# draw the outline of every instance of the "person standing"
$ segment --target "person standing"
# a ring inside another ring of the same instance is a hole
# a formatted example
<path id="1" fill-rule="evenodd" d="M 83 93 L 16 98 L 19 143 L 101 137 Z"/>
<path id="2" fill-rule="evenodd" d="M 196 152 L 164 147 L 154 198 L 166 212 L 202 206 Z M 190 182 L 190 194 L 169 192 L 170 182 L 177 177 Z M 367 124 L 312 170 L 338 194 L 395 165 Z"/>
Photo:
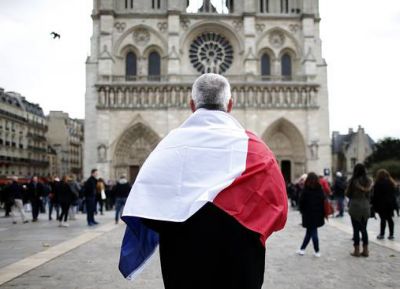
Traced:
<path id="1" fill-rule="evenodd" d="M 91 175 L 87 180 L 84 185 L 84 192 L 86 208 L 88 226 L 91 226 L 99 224 L 95 221 L 94 216 L 95 209 L 96 203 L 96 190 L 97 186 L 98 170 L 96 169 L 92 169 L 91 174 Z"/>
<path id="2" fill-rule="evenodd" d="M 13 205 L 11 209 L 11 215 L 13 220 L 13 224 L 17 223 L 15 211 L 17 209 L 21 217 L 22 223 L 28 223 L 28 221 L 25 216 L 23 204 L 23 191 L 22 187 L 18 182 L 18 178 L 15 176 L 12 177 L 12 182 L 8 187 L 9 192 Z"/>
<path id="3" fill-rule="evenodd" d="M 119 270 L 127 278 L 131 278 L 154 252 L 159 243 L 159 247 L 162 275 L 165 289 L 212 289 L 216 288 L 243 289 L 261 289 L 264 280 L 266 240 L 274 232 L 283 228 L 286 223 L 288 204 L 284 179 L 274 155 L 262 140 L 250 132 L 245 130 L 230 113 L 233 106 L 229 81 L 219 74 L 207 73 L 199 77 L 193 85 L 190 106 L 193 113 L 180 127 L 171 131 L 152 152 L 141 168 L 125 206 L 122 219 L 127 225 L 121 250 Z"/>
<path id="4" fill-rule="evenodd" d="M 300 256 L 305 254 L 305 250 L 311 238 L 313 243 L 314 249 L 314 256 L 320 257 L 320 252 L 318 234 L 318 228 L 324 226 L 324 200 L 326 197 L 323 190 L 318 177 L 314 172 L 309 173 L 305 182 L 303 192 L 300 197 L 299 203 L 299 207 L 302 217 L 302 226 L 306 229 L 306 233 L 302 244 L 300 248 L 297 252 Z"/>
<path id="5" fill-rule="evenodd" d="M 58 197 L 60 193 L 60 179 L 57 177 L 56 176 L 50 184 L 51 190 L 51 191 L 49 195 L 49 218 L 50 222 L 52 219 L 52 216 L 53 208 L 56 212 L 56 218 L 58 221 L 59 217 L 59 209 L 60 209 L 58 201 Z"/>
<path id="6" fill-rule="evenodd" d="M 76 219 L 75 215 L 78 210 L 78 202 L 81 189 L 81 187 L 77 180 L 76 179 L 76 175 L 72 175 L 70 178 L 69 183 L 72 193 L 72 200 L 70 208 L 70 220 L 76 220 Z"/>
<path id="7" fill-rule="evenodd" d="M 118 222 L 122 213 L 123 208 L 125 205 L 128 196 L 131 189 L 131 187 L 126 178 L 125 175 L 122 175 L 113 189 L 113 195 L 115 196 L 116 200 L 115 223 L 118 224 Z"/>
<path id="8" fill-rule="evenodd" d="M 59 226 L 62 227 L 69 227 L 69 224 L 67 223 L 69 210 L 72 200 L 73 195 L 72 191 L 70 187 L 69 180 L 67 176 L 64 176 L 60 183 L 60 193 L 58 197 L 58 199 L 61 209 L 61 213 L 58 220 L 59 222 Z"/>
<path id="9" fill-rule="evenodd" d="M 390 175 L 388 171 L 384 169 L 378 170 L 373 190 L 372 204 L 375 211 L 379 214 L 380 220 L 380 233 L 377 237 L 378 240 L 384 239 L 386 224 L 388 222 L 389 230 L 389 234 L 388 239 L 393 241 L 394 237 L 394 220 L 393 222 L 394 211 L 396 208 L 396 184 Z"/>
<path id="10" fill-rule="evenodd" d="M 99 207 L 100 214 L 102 215 L 104 214 L 103 209 L 104 211 L 104 205 L 106 198 L 106 194 L 105 192 L 106 188 L 104 180 L 101 178 L 99 178 L 96 185 L 96 203 L 95 207 L 96 207 L 95 211 L 97 212 L 97 207 Z"/>
<path id="11" fill-rule="evenodd" d="M 353 230 L 354 251 L 350 254 L 356 258 L 360 256 L 369 257 L 367 225 L 371 213 L 370 210 L 370 200 L 372 181 L 368 178 L 366 169 L 363 164 L 356 164 L 351 178 L 345 194 L 349 199 L 349 216 L 350 214 Z M 363 249 L 360 254 L 360 232 L 362 237 Z"/>
<path id="12" fill-rule="evenodd" d="M 336 174 L 336 178 L 333 187 L 333 194 L 335 199 L 337 203 L 338 215 L 337 213 L 336 217 L 343 217 L 344 215 L 344 204 L 345 192 L 347 185 L 346 181 L 344 177 L 341 172 L 337 172 Z"/>
<path id="13" fill-rule="evenodd" d="M 31 203 L 32 209 L 32 222 L 37 222 L 38 220 L 39 211 L 42 204 L 42 200 L 43 188 L 42 183 L 38 182 L 38 178 L 37 176 L 33 176 L 30 183 L 29 183 L 27 187 L 27 191 L 28 197 Z"/>

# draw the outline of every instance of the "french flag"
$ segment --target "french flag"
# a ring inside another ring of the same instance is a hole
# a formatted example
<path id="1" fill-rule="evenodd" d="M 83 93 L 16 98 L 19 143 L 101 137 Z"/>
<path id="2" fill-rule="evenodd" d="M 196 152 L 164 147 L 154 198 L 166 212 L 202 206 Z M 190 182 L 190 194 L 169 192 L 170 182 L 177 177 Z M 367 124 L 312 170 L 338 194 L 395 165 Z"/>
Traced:
<path id="1" fill-rule="evenodd" d="M 221 111 L 198 109 L 178 128 L 173 130 L 161 141 L 142 166 L 125 205 L 122 219 L 127 225 L 121 249 L 119 269 L 125 278 L 133 279 L 156 250 L 159 241 L 158 234 L 143 224 L 141 218 L 165 221 L 184 222 L 210 201 L 234 218 L 245 227 L 259 233 L 263 245 L 272 233 L 283 228 L 287 217 L 287 200 L 285 183 L 277 163 L 273 154 L 261 139 L 246 130 L 229 114 Z"/>

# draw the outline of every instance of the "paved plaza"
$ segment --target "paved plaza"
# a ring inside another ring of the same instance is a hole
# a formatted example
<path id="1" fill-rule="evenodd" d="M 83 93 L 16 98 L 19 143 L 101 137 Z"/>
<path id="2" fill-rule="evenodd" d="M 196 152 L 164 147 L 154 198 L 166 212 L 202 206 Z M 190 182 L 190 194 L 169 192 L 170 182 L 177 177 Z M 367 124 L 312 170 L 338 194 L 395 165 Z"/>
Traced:
<path id="1" fill-rule="evenodd" d="M 108 212 L 103 216 L 99 216 L 100 226 L 91 229 L 86 226 L 84 215 L 78 215 L 78 220 L 70 222 L 70 228 L 58 228 L 56 221 L 48 222 L 43 214 L 38 223 L 12 225 L 10 218 L 0 218 L 0 281 L 6 276 L 11 276 L 9 270 L 23 270 L 28 271 L 5 283 L 0 282 L 0 288 L 23 288 L 36 289 L 43 288 L 87 289 L 118 288 L 159 289 L 163 288 L 158 256 L 153 257 L 148 265 L 135 281 L 124 281 L 118 270 L 119 250 L 125 226 L 121 224 L 116 226 L 113 222 L 113 212 Z M 370 219 L 369 229 L 371 242 L 370 258 L 354 258 L 349 255 L 352 245 L 348 214 L 343 219 L 330 219 L 329 224 L 319 230 L 321 258 L 314 258 L 311 243 L 307 249 L 305 256 L 295 255 L 304 235 L 304 230 L 300 225 L 300 214 L 291 210 L 286 228 L 269 239 L 267 246 L 266 268 L 264 288 L 284 289 L 301 288 L 339 288 L 343 289 L 400 288 L 400 239 L 399 230 L 400 218 L 395 217 L 396 241 L 376 241 L 379 224 L 377 220 Z"/>

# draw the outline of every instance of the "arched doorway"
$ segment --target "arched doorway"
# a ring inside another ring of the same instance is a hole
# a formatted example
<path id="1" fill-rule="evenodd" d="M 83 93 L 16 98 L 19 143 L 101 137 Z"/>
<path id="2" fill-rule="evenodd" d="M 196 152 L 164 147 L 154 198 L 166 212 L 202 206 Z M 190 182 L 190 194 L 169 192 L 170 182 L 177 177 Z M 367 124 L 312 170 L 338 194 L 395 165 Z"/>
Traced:
<path id="1" fill-rule="evenodd" d="M 273 123 L 265 132 L 262 137 L 272 151 L 275 155 L 280 165 L 281 169 L 286 181 L 293 181 L 300 177 L 304 173 L 306 172 L 306 149 L 304 139 L 302 135 L 295 125 L 289 121 L 283 118 L 281 118 Z"/>
<path id="2" fill-rule="evenodd" d="M 123 174 L 127 176 L 130 181 L 134 181 L 139 170 L 139 169 L 151 152 L 160 141 L 160 137 L 149 127 L 141 123 L 137 123 L 123 133 L 116 145 L 113 161 L 113 174 L 116 180 Z"/>

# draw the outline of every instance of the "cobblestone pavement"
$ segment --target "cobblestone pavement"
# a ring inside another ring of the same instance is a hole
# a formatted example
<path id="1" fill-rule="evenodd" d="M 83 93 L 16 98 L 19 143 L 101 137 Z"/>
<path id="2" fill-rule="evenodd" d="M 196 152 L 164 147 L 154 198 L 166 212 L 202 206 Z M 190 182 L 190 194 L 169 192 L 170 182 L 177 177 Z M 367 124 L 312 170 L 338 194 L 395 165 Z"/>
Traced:
<path id="1" fill-rule="evenodd" d="M 95 227 L 88 227 L 86 221 L 86 214 L 76 214 L 76 220 L 69 221 L 70 228 L 62 228 L 58 227 L 58 221 L 54 220 L 55 213 L 53 213 L 53 220 L 49 222 L 47 214 L 39 214 L 39 222 L 22 224 L 18 217 L 17 224 L 12 224 L 12 218 L 0 217 L 0 268 L 41 251 L 77 236 L 87 231 L 95 229 Z M 114 215 L 110 210 L 103 215 L 96 216 L 96 220 L 103 224 L 112 220 Z M 31 221 L 31 214 L 26 212 L 27 220 Z M 0 215 L 4 217 L 4 211 L 2 210 Z"/>
<path id="2" fill-rule="evenodd" d="M 362 289 L 377 288 L 381 289 L 390 288 L 400 288 L 400 252 L 372 243 L 370 247 L 370 258 L 354 258 L 349 255 L 352 245 L 350 234 L 331 225 L 325 225 L 319 231 L 322 258 L 313 257 L 311 243 L 307 249 L 305 256 L 299 256 L 294 253 L 299 247 L 305 232 L 300 225 L 300 216 L 298 212 L 290 211 L 288 223 L 284 230 L 272 236 L 268 241 L 267 250 L 265 280 L 263 288 L 285 289 L 300 288 L 321 288 Z M 113 230 L 17 278 L 0 286 L 0 288 L 25 288 L 34 289 L 45 288 L 78 289 L 105 288 L 161 289 L 163 288 L 158 256 L 153 257 L 148 265 L 135 281 L 125 281 L 118 271 L 117 267 L 119 255 L 119 249 L 125 225 L 119 225 Z M 371 229 L 375 231 L 376 221 L 371 221 Z M 399 230 L 399 218 L 396 218 L 396 226 L 395 230 Z M 341 222 L 347 225 L 346 217 Z"/>

